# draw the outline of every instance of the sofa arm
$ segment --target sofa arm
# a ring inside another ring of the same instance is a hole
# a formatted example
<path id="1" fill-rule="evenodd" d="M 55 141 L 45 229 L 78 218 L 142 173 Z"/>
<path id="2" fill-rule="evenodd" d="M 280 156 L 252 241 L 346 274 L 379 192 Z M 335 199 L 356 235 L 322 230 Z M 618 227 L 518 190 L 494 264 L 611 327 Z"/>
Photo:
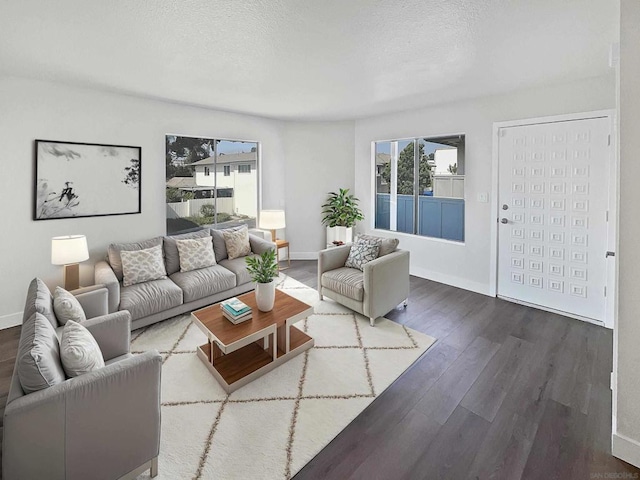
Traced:
<path id="1" fill-rule="evenodd" d="M 267 251 L 271 250 L 275 250 L 275 244 L 269 241 L 263 239 L 257 236 L 249 234 L 249 239 L 252 252 L 256 254 L 260 255 Z"/>
<path id="2" fill-rule="evenodd" d="M 68 380 L 57 385 L 19 398 L 7 405 L 4 416 L 3 471 L 5 478 L 93 478 L 97 479 L 118 478 L 158 455 L 160 435 L 160 398 L 161 356 L 156 352 L 147 352 Z"/>
<path id="3" fill-rule="evenodd" d="M 71 292 L 76 298 L 82 307 L 87 319 L 93 318 L 108 314 L 108 292 L 107 288 L 101 285 L 96 285 L 96 286 L 80 288 Z"/>
<path id="4" fill-rule="evenodd" d="M 317 287 L 320 293 L 322 289 L 322 284 L 321 280 L 323 273 L 332 270 L 343 267 L 349 255 L 350 249 L 350 245 L 341 245 L 343 246 L 331 247 L 320 251 L 318 255 L 318 278 Z"/>
<path id="5" fill-rule="evenodd" d="M 105 361 L 110 360 L 118 356 L 129 353 L 130 349 L 131 325 L 131 314 L 126 310 L 121 311 L 98 317 L 88 320 L 82 324 L 88 329 L 99 345 Z"/>
<path id="6" fill-rule="evenodd" d="M 367 263 L 363 266 L 364 280 L 364 290 L 363 309 L 366 316 L 374 319 L 387 313 L 403 301 L 408 298 L 410 287 L 409 264 L 410 256 L 409 251 L 403 250 L 396 251 Z"/>
<path id="7" fill-rule="evenodd" d="M 108 291 L 108 312 L 112 313 L 117 311 L 120 303 L 120 284 L 115 274 L 109 264 L 105 261 L 100 261 L 95 266 L 94 277 L 96 285 L 104 285 Z"/>

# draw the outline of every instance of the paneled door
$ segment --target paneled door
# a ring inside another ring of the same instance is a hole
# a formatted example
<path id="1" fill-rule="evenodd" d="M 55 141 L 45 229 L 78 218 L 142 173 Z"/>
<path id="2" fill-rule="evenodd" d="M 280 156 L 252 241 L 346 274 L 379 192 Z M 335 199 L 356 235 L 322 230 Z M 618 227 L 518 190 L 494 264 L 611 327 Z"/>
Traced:
<path id="1" fill-rule="evenodd" d="M 498 296 L 600 322 L 605 320 L 607 271 L 606 262 L 610 153 L 610 120 L 606 117 L 500 128 L 499 133 Z"/>

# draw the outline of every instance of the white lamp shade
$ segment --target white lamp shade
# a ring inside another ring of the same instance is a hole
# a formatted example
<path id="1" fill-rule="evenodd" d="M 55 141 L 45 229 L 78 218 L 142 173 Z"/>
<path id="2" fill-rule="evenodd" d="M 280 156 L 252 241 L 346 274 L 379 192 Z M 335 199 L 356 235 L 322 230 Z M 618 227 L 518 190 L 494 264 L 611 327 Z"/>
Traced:
<path id="1" fill-rule="evenodd" d="M 285 212 L 282 210 L 262 210 L 260 213 L 260 220 L 259 224 L 260 228 L 264 229 L 273 230 L 282 229 L 286 227 L 285 220 Z"/>
<path id="2" fill-rule="evenodd" d="M 52 237 L 51 262 L 54 265 L 65 265 L 77 263 L 87 260 L 89 256 L 86 238 L 84 235 L 72 235 L 68 236 Z"/>

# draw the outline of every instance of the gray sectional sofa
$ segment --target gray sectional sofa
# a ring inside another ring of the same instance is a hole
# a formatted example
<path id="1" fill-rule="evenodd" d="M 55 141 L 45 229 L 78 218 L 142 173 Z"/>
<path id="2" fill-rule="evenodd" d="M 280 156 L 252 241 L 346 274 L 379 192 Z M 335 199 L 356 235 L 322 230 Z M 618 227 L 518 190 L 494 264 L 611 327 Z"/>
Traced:
<path id="1" fill-rule="evenodd" d="M 131 328 L 134 330 L 183 313 L 191 311 L 252 290 L 254 286 L 247 271 L 245 257 L 229 260 L 222 230 L 204 229 L 199 231 L 173 236 L 159 237 L 136 243 L 110 245 L 107 260 L 99 262 L 95 268 L 95 284 L 105 286 L 108 290 L 108 312 L 128 310 L 132 319 Z M 162 244 L 167 278 L 129 286 L 123 286 L 122 266 L 119 252 L 123 250 L 139 250 Z M 188 272 L 180 272 L 179 256 L 176 244 L 177 239 L 199 238 L 211 235 L 217 265 Z M 275 249 L 275 244 L 249 234 L 252 255 L 259 255 L 270 249 Z"/>

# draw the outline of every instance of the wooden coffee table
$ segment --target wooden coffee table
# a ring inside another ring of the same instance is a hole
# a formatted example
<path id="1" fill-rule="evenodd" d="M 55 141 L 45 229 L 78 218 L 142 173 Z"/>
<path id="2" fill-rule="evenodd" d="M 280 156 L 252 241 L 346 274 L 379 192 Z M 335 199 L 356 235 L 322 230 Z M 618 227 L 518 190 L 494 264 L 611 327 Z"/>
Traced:
<path id="1" fill-rule="evenodd" d="M 294 323 L 303 320 L 313 313 L 313 307 L 294 298 L 277 289 L 273 311 L 263 313 L 257 309 L 254 291 L 237 297 L 252 308 L 252 319 L 235 325 L 224 317 L 218 303 L 191 313 L 192 320 L 208 338 L 208 343 L 198 347 L 197 354 L 227 393 L 231 393 L 297 355 L 311 348 L 314 344 L 313 338 L 296 328 L 291 327 Z"/>

